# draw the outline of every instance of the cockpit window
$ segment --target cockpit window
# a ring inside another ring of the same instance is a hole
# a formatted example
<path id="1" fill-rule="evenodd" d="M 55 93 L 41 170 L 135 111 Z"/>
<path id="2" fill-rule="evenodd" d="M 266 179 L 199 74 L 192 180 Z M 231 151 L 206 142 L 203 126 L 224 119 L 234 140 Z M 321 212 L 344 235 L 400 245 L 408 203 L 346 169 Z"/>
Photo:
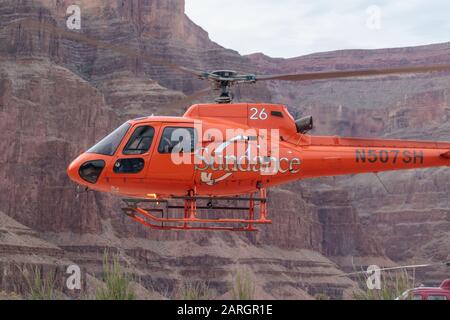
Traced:
<path id="1" fill-rule="evenodd" d="M 123 155 L 141 155 L 149 151 L 154 137 L 155 131 L 154 127 L 146 126 L 141 126 L 136 129 L 125 147 L 123 151 Z"/>
<path id="2" fill-rule="evenodd" d="M 166 154 L 182 152 L 189 153 L 193 152 L 195 149 L 197 136 L 195 128 L 168 127 L 167 126 L 164 130 L 158 149 L 158 152 L 162 154 Z"/>
<path id="3" fill-rule="evenodd" d="M 118 147 L 131 126 L 129 123 L 125 123 L 114 131 L 109 135 L 102 140 L 93 147 L 86 152 L 88 153 L 92 153 L 106 155 L 110 156 L 114 155 Z"/>

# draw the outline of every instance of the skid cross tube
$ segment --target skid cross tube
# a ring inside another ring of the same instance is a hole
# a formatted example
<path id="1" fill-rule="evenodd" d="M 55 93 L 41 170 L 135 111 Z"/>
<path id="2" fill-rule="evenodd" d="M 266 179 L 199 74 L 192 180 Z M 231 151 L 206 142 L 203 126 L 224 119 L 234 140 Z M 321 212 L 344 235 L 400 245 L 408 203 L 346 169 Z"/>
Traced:
<path id="1" fill-rule="evenodd" d="M 261 225 L 272 224 L 271 220 L 267 219 L 267 194 L 265 189 L 260 189 L 258 199 L 252 195 L 244 198 L 234 197 L 215 198 L 207 197 L 197 197 L 191 194 L 186 197 L 176 197 L 169 199 L 126 199 L 122 200 L 128 205 L 121 210 L 128 216 L 137 222 L 152 229 L 161 230 L 198 230 L 251 232 L 258 231 L 254 225 Z M 232 211 L 246 211 L 249 218 L 219 218 L 215 219 L 205 218 L 200 218 L 199 210 L 203 210 L 209 212 Z M 212 205 L 212 201 L 216 202 L 225 201 L 248 202 L 248 206 L 224 206 Z M 183 210 L 182 217 L 172 217 L 174 209 Z M 200 200 L 205 200 L 210 202 L 205 206 L 198 206 L 196 202 Z M 184 206 L 170 204 L 171 199 L 173 201 L 184 201 Z M 141 204 L 149 204 L 155 206 L 152 208 L 143 208 L 138 206 Z M 162 215 L 159 217 L 155 214 Z"/>

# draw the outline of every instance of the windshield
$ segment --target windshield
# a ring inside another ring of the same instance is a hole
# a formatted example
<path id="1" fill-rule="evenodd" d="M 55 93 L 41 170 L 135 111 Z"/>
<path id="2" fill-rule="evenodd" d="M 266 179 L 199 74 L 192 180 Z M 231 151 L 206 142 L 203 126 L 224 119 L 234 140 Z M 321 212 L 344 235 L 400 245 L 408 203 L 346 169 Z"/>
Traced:
<path id="1" fill-rule="evenodd" d="M 125 123 L 113 132 L 103 139 L 93 147 L 88 150 L 87 153 L 92 153 L 113 156 L 116 151 L 122 140 L 130 128 L 132 126 L 128 123 Z"/>

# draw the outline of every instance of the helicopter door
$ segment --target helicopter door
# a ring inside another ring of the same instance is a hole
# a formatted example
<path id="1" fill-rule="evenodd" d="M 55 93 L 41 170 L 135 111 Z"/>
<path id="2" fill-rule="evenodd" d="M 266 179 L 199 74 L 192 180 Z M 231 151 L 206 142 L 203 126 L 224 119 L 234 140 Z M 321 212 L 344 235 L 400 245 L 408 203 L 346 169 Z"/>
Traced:
<path id="1" fill-rule="evenodd" d="M 196 131 L 193 126 L 185 125 L 163 124 L 160 137 L 158 144 L 155 147 L 155 151 L 153 155 L 148 173 L 150 178 L 160 180 L 175 180 L 178 182 L 183 182 L 192 181 L 194 174 L 194 151 L 197 139 Z"/>
<path id="2" fill-rule="evenodd" d="M 116 180 L 132 182 L 136 182 L 140 181 L 146 177 L 146 172 L 149 166 L 151 157 L 154 147 L 154 139 L 157 133 L 158 127 L 147 124 L 133 127 L 131 135 L 125 139 L 123 146 L 114 157 L 112 167 L 108 171 L 108 176 L 112 181 Z"/>

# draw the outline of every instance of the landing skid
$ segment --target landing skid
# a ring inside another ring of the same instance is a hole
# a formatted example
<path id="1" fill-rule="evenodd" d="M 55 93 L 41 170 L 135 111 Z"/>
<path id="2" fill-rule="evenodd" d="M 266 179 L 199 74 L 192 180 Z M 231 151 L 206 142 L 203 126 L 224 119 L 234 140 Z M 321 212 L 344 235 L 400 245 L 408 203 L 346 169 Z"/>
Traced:
<path id="1" fill-rule="evenodd" d="M 194 196 L 178 197 L 174 197 L 170 199 L 125 199 L 123 200 L 127 206 L 121 209 L 126 215 L 141 224 L 152 229 L 161 230 L 172 230 L 225 231 L 248 232 L 259 231 L 254 226 L 261 225 L 272 224 L 271 220 L 267 219 L 267 203 L 266 190 L 262 188 L 259 192 L 259 197 L 254 197 L 253 194 L 245 198 L 231 197 L 225 197 L 217 198 Z M 201 211 L 205 211 L 208 215 L 213 214 L 219 214 L 225 211 L 231 212 L 234 216 L 238 213 L 246 212 L 249 218 L 200 218 Z M 242 204 L 242 206 L 217 205 L 219 203 L 231 201 Z M 147 208 L 139 207 L 144 204 Z"/>

